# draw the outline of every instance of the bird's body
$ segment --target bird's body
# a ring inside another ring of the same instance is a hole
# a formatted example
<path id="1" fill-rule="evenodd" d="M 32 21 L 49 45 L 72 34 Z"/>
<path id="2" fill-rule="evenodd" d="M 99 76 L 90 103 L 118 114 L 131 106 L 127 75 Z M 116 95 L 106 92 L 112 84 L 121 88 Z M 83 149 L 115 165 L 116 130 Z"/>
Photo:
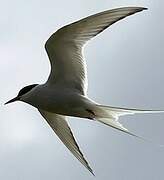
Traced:
<path id="1" fill-rule="evenodd" d="M 31 90 L 31 91 L 27 93 L 23 100 L 25 102 L 39 109 L 41 109 L 50 112 L 68 116 L 72 116 L 84 118 L 92 118 L 91 113 L 90 114 L 88 110 L 94 110 L 94 108 L 96 104 L 88 98 L 77 91 L 75 91 L 69 88 L 62 88 L 61 92 L 61 88 L 47 84 L 42 84 L 44 85 L 38 85 Z"/>
<path id="2" fill-rule="evenodd" d="M 105 11 L 88 17 L 63 27 L 50 36 L 45 45 L 46 50 L 51 64 L 51 72 L 46 83 L 41 85 L 36 84 L 27 86 L 21 89 L 17 97 L 7 102 L 8 103 L 13 102 L 17 100 L 25 102 L 37 108 L 41 114 L 53 130 L 67 147 L 80 162 L 93 174 L 93 172 L 83 155 L 80 149 L 66 120 L 66 116 L 72 116 L 90 119 L 96 121 L 103 123 L 109 126 L 134 136 L 130 131 L 121 125 L 118 121 L 119 116 L 128 114 L 141 113 L 163 112 L 161 111 L 143 110 L 122 108 L 100 105 L 91 100 L 87 96 L 87 79 L 86 62 L 83 57 L 83 48 L 87 41 L 88 41 L 101 32 L 116 22 L 126 17 L 146 9 L 141 7 L 125 7 Z"/>

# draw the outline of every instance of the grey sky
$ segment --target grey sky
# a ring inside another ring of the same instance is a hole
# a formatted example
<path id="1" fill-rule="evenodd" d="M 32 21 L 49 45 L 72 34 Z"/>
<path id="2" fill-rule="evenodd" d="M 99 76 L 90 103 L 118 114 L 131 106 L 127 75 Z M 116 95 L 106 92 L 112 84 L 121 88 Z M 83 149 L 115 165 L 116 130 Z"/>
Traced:
<path id="1" fill-rule="evenodd" d="M 18 0 L 12 1 L 7 0 L 1 2 L 0 13 L 0 22 L 1 26 L 0 31 L 0 70 L 1 74 L 0 79 L 1 84 L 0 109 L 1 116 L 0 125 L 0 179 L 7 180 L 51 180 L 58 179 L 67 180 L 71 179 L 88 180 L 93 179 L 100 180 L 105 179 L 124 180 L 153 179 L 163 180 L 164 154 L 164 149 L 152 144 L 146 143 L 105 126 L 101 124 L 85 120 L 74 118 L 70 119 L 71 127 L 83 153 L 90 163 L 96 175 L 95 179 L 89 173 L 71 154 L 47 125 L 36 109 L 26 104 L 18 102 L 7 106 L 2 105 L 8 100 L 16 95 L 19 89 L 26 85 L 34 83 L 43 83 L 46 79 L 49 73 L 50 67 L 46 53 L 44 49 L 44 43 L 51 33 L 55 31 L 60 27 L 66 24 L 95 13 L 116 7 L 125 6 L 142 6 L 150 8 L 148 10 L 129 17 L 117 23 L 100 35 L 91 41 L 86 47 L 85 52 L 85 56 L 87 60 L 89 84 L 88 95 L 96 101 L 102 104 L 106 104 L 116 106 L 151 109 L 164 109 L 164 70 L 164 63 L 163 59 L 164 55 L 164 25 L 163 21 L 164 13 L 163 9 L 164 3 L 162 0 L 151 1 L 143 0 L 89 0 L 71 0 L 67 1 L 63 0 L 58 1 L 52 0 L 43 1 L 35 0 L 22 1 Z M 157 115 L 147 115 L 124 116 L 121 120 L 125 126 L 137 134 L 152 140 L 158 144 L 164 144 L 163 135 L 164 137 L 164 114 Z"/>

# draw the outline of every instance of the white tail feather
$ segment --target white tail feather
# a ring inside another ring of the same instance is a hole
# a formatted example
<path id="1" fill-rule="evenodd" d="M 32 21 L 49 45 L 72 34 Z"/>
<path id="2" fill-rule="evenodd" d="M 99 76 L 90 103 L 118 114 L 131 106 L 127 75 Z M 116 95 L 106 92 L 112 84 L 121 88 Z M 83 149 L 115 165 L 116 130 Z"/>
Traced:
<path id="1" fill-rule="evenodd" d="M 116 115 L 118 117 L 123 115 L 134 114 L 138 114 L 145 113 L 143 114 L 148 113 L 164 113 L 164 110 L 150 110 L 134 109 L 125 108 L 115 107 L 100 105 L 96 105 L 102 110 L 103 110 L 105 116 L 106 112 L 108 114 Z"/>
<path id="2" fill-rule="evenodd" d="M 107 125 L 124 132 L 131 135 L 139 138 L 143 140 L 149 141 L 132 133 L 119 122 L 118 123 L 119 116 L 128 115 L 128 114 L 145 113 L 163 113 L 164 111 L 162 110 L 150 110 L 132 109 L 124 108 L 114 107 L 99 105 L 97 105 L 96 112 L 95 111 L 96 116 L 96 120 L 102 123 Z"/>

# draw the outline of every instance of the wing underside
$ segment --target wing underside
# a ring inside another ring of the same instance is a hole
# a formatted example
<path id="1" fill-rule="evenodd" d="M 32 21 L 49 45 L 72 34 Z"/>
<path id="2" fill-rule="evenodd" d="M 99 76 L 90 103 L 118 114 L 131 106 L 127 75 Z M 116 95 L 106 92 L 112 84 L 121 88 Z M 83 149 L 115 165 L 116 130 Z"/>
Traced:
<path id="1" fill-rule="evenodd" d="M 51 72 L 49 77 L 48 82 L 54 84 L 58 84 L 58 86 L 68 87 L 73 88 L 79 91 L 83 94 L 85 94 L 87 89 L 87 80 L 86 63 L 83 57 L 83 53 L 82 52 L 84 44 L 98 34 L 116 22 L 126 17 L 146 9 L 142 7 L 125 7 L 123 8 L 119 8 L 105 11 L 88 17 L 68 25 L 63 27 L 53 34 L 51 36 L 47 41 L 45 47 L 49 57 L 51 65 Z"/>
<path id="2" fill-rule="evenodd" d="M 92 170 L 87 161 L 84 157 L 77 143 L 69 126 L 67 122 L 66 121 L 66 117 L 62 115 L 57 115 L 59 114 L 52 113 L 38 109 L 41 114 L 45 119 L 50 126 L 60 139 L 70 151 L 89 171 L 94 175 Z"/>

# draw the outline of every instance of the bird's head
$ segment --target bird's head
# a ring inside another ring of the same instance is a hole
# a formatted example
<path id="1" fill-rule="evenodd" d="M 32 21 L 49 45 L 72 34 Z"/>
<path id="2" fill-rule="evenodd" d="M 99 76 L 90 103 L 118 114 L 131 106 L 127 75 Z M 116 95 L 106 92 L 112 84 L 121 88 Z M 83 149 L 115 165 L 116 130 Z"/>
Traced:
<path id="1" fill-rule="evenodd" d="M 16 101 L 21 100 L 21 97 L 32 90 L 34 87 L 38 85 L 39 84 L 33 84 L 31 85 L 25 86 L 25 87 L 21 89 L 16 97 L 12 99 L 5 103 L 5 105 L 9 103 L 15 102 Z"/>

